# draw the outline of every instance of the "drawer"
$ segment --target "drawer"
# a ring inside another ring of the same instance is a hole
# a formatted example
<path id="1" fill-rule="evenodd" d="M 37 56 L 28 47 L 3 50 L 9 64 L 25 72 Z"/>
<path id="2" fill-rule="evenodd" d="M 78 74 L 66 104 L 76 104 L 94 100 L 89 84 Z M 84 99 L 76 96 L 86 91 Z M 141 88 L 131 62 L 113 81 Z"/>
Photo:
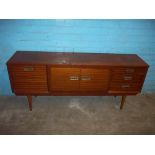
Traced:
<path id="1" fill-rule="evenodd" d="M 140 91 L 142 83 L 134 83 L 130 82 L 126 83 L 116 83 L 114 82 L 110 84 L 110 91 Z"/>
<path id="2" fill-rule="evenodd" d="M 112 73 L 117 74 L 131 74 L 129 75 L 136 74 L 143 75 L 147 72 L 147 68 L 141 67 L 119 67 L 121 68 L 116 68 L 112 69 Z"/>
<path id="3" fill-rule="evenodd" d="M 110 70 L 108 69 L 81 69 L 80 87 L 80 90 L 83 91 L 106 91 L 108 87 L 110 75 Z"/>
<path id="4" fill-rule="evenodd" d="M 68 67 L 63 68 L 63 67 L 61 68 L 51 67 L 50 72 L 50 87 L 51 91 L 78 91 L 79 89 L 80 72 L 80 68 L 66 68 Z"/>
<path id="5" fill-rule="evenodd" d="M 129 81 L 134 82 L 141 82 L 143 81 L 147 71 L 146 68 L 116 68 L 118 69 L 113 69 L 112 72 L 112 76 L 111 81 L 114 82 L 129 82 L 127 81 L 131 82 Z"/>
<path id="6" fill-rule="evenodd" d="M 29 78 L 38 77 L 43 78 L 41 77 L 46 77 L 46 65 L 12 65 L 14 66 L 10 66 L 9 69 L 13 74 L 14 77 L 20 77 Z"/>
<path id="7" fill-rule="evenodd" d="M 46 65 L 11 65 L 13 66 L 9 66 L 9 70 L 13 84 L 13 88 L 15 92 L 19 92 L 17 91 L 24 92 L 34 92 L 41 93 L 48 92 L 47 82 L 47 78 Z"/>
<path id="8" fill-rule="evenodd" d="M 111 81 L 114 82 L 129 82 L 127 81 L 136 82 L 142 82 L 145 76 L 146 75 L 142 75 L 134 74 L 133 75 L 125 74 L 121 73 L 123 74 L 112 74 L 112 78 Z"/>

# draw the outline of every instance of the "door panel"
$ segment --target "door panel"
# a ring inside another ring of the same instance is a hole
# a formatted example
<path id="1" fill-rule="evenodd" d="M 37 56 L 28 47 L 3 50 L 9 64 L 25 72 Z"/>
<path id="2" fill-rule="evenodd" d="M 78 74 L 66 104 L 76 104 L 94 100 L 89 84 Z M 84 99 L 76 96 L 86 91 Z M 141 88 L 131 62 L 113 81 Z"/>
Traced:
<path id="1" fill-rule="evenodd" d="M 83 91 L 106 91 L 108 88 L 109 81 L 110 71 L 109 69 L 92 69 L 88 68 L 90 69 L 81 69 L 80 87 L 80 90 Z"/>
<path id="2" fill-rule="evenodd" d="M 77 91 L 79 90 L 79 86 L 80 72 L 80 68 L 67 68 L 51 67 L 50 71 L 50 75 L 51 79 L 50 86 L 51 91 Z"/>

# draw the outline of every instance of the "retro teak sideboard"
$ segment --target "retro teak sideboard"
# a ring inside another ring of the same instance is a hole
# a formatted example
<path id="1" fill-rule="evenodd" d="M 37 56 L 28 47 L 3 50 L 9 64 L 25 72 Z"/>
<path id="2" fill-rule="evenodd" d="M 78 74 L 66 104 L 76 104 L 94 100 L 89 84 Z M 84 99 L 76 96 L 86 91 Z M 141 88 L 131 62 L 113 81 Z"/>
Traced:
<path id="1" fill-rule="evenodd" d="M 68 95 L 72 96 L 76 95 L 81 96 L 96 96 L 101 95 L 122 96 L 120 107 L 122 109 L 127 95 L 135 95 L 141 91 L 146 75 L 148 68 L 149 67 L 147 63 L 135 54 L 112 54 L 90 53 L 81 53 L 59 52 L 42 52 L 18 51 L 7 61 L 7 66 L 12 90 L 16 95 L 20 95 L 27 96 L 29 105 L 29 109 L 32 110 L 32 96 L 49 95 Z"/>

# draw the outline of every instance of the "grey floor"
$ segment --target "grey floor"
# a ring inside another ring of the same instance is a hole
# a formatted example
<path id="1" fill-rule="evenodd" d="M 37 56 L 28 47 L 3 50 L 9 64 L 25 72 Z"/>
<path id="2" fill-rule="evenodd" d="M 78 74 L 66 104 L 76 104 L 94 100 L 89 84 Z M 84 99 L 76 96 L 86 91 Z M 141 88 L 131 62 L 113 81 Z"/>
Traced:
<path id="1" fill-rule="evenodd" d="M 27 99 L 25 97 L 5 96 L 0 96 L 0 135 L 4 134 L 8 135 L 13 134 L 74 134 L 155 134 L 155 94 L 142 94 L 140 95 L 127 97 L 125 105 L 123 110 L 119 111 L 120 97 L 115 98 L 111 96 L 78 97 L 70 96 L 72 97 L 49 96 L 39 97 L 33 98 L 33 110 L 31 113 L 28 109 Z"/>

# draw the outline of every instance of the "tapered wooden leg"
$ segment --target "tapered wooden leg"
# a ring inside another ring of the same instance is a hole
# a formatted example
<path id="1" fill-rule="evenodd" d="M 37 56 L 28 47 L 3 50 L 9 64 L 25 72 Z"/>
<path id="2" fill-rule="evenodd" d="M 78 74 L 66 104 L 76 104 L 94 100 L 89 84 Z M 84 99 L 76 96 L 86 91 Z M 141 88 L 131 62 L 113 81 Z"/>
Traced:
<path id="1" fill-rule="evenodd" d="M 32 96 L 27 96 L 29 106 L 29 110 L 32 111 Z"/>
<path id="2" fill-rule="evenodd" d="M 120 104 L 120 109 L 123 109 L 124 101 L 125 103 L 126 96 L 122 96 L 121 105 Z"/>

